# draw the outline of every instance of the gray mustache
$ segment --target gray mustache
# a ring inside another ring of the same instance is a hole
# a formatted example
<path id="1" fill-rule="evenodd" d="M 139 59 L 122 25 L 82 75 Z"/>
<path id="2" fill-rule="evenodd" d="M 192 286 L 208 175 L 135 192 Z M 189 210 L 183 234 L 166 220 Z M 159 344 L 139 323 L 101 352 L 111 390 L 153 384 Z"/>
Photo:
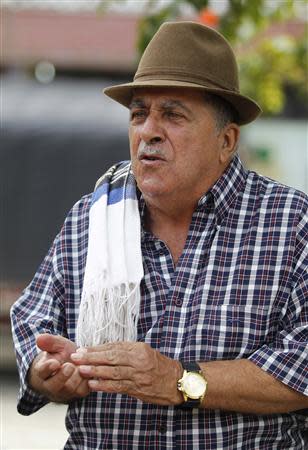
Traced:
<path id="1" fill-rule="evenodd" d="M 163 157 L 164 156 L 162 151 L 161 150 L 161 149 L 153 147 L 143 147 L 138 149 L 137 156 L 138 158 L 142 158 L 144 156 L 159 156 Z"/>

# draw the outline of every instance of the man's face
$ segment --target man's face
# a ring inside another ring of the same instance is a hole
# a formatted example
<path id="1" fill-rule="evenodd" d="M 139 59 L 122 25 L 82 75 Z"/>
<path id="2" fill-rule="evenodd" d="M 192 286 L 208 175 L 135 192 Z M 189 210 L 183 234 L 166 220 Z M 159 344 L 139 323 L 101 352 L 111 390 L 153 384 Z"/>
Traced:
<path id="1" fill-rule="evenodd" d="M 219 178 L 225 167 L 220 160 L 223 144 L 223 136 L 217 131 L 214 113 L 211 107 L 206 105 L 202 92 L 191 89 L 153 88 L 136 89 L 130 107 L 130 117 L 129 136 L 132 167 L 138 186 L 146 200 L 157 199 L 179 199 L 189 197 L 196 200 Z"/>

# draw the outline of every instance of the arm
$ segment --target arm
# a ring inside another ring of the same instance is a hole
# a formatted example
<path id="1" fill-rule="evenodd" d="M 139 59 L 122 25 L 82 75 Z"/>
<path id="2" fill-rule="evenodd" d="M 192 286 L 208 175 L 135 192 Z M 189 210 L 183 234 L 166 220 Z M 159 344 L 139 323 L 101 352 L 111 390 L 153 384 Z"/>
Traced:
<path id="1" fill-rule="evenodd" d="M 47 403 L 51 399 L 37 384 L 37 368 L 41 367 L 43 361 L 49 358 L 55 359 L 54 351 L 45 346 L 43 338 L 39 338 L 37 344 L 36 339 L 41 334 L 57 335 L 74 339 L 73 328 L 75 313 L 75 303 L 78 307 L 79 296 L 82 280 L 82 266 L 84 251 L 87 247 L 87 229 L 88 213 L 91 196 L 86 196 L 73 207 L 53 244 L 30 284 L 24 291 L 22 295 L 11 308 L 12 331 L 20 380 L 20 389 L 17 409 L 21 414 L 28 415 L 36 411 Z M 71 273 L 72 264 L 72 256 L 80 266 L 80 274 Z M 49 370 L 59 367 L 55 361 Z M 42 375 L 48 377 L 45 370 Z M 65 358 L 60 362 L 67 362 Z M 68 326 L 70 331 L 68 336 Z"/>
<path id="2" fill-rule="evenodd" d="M 65 321 L 61 313 L 61 304 L 63 288 L 63 284 L 62 279 L 56 268 L 57 265 L 55 260 L 56 250 L 60 237 L 58 235 L 49 251 L 30 284 L 24 291 L 22 295 L 11 308 L 12 331 L 14 342 L 17 364 L 20 381 L 20 388 L 17 408 L 20 413 L 26 415 L 32 414 L 43 406 L 48 403 L 48 399 L 30 386 L 28 382 L 28 376 L 30 367 L 39 355 L 40 350 L 36 344 L 36 337 L 41 333 L 57 334 L 61 335 L 65 333 L 64 326 Z"/>
<path id="3" fill-rule="evenodd" d="M 208 382 L 208 387 L 202 407 L 212 409 L 232 410 L 237 412 L 257 414 L 282 413 L 308 408 L 308 304 L 307 299 L 308 273 L 305 271 L 298 277 L 285 312 L 283 329 L 278 333 L 273 341 L 260 347 L 246 359 L 212 361 L 199 363 Z M 163 405 L 178 405 L 183 401 L 182 394 L 177 391 L 177 380 L 182 377 L 182 369 L 180 363 L 170 359 L 143 343 L 124 343 L 108 344 L 95 348 L 80 351 L 72 355 L 72 360 L 80 366 L 80 372 L 83 377 L 101 379 L 89 381 L 89 387 L 93 390 L 125 393 L 145 401 Z"/>
<path id="4" fill-rule="evenodd" d="M 200 364 L 203 372 L 208 382 L 208 390 L 203 402 L 203 407 L 211 409 L 219 409 L 239 412 L 243 413 L 262 414 L 284 413 L 306 408 L 308 408 L 308 397 L 298 392 L 279 381 L 248 360 L 241 359 L 232 361 L 216 361 Z"/>
<path id="5" fill-rule="evenodd" d="M 177 381 L 182 375 L 183 370 L 180 363 L 164 356 L 146 344 L 140 343 L 124 343 L 108 344 L 95 348 L 79 351 L 72 355 L 73 362 L 80 365 L 79 371 L 84 378 L 95 378 L 95 380 L 89 380 L 89 386 L 93 391 L 115 392 L 128 394 L 143 401 L 163 405 L 180 405 L 183 400 L 182 394 L 177 390 Z M 202 405 L 204 408 L 228 410 L 245 413 L 259 414 L 280 413 L 301 409 L 308 407 L 308 397 L 295 391 L 265 372 L 250 361 L 241 359 L 232 361 L 214 361 L 200 364 L 208 383 L 208 389 Z"/>

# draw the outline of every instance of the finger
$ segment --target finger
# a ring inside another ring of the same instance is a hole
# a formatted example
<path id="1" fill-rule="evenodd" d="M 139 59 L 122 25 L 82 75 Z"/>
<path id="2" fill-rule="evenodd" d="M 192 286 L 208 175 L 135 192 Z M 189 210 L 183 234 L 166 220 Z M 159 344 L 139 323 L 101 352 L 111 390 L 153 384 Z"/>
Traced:
<path id="1" fill-rule="evenodd" d="M 133 369 L 126 366 L 100 366 L 81 365 L 79 368 L 79 372 L 82 377 L 87 378 L 99 378 L 107 380 L 132 380 L 134 376 L 135 372 Z"/>
<path id="2" fill-rule="evenodd" d="M 89 388 L 86 380 L 83 379 L 80 374 L 78 368 L 75 367 L 73 372 L 71 376 L 66 381 L 62 390 L 63 391 L 67 394 L 73 395 L 76 396 L 83 396 L 89 393 Z"/>
<path id="3" fill-rule="evenodd" d="M 62 352 L 65 347 L 73 344 L 71 341 L 59 335 L 54 335 L 45 333 L 38 336 L 36 340 L 37 345 L 41 350 L 46 351 L 49 353 L 55 353 Z M 73 348 L 72 346 L 72 351 L 74 351 L 75 345 Z"/>
<path id="4" fill-rule="evenodd" d="M 44 381 L 44 388 L 50 392 L 54 394 L 56 394 L 62 391 L 64 387 L 66 382 L 67 382 L 74 372 L 76 370 L 73 364 L 69 363 L 66 363 L 62 365 L 62 366 L 55 375 L 51 377 Z"/>
<path id="5" fill-rule="evenodd" d="M 100 379 L 98 380 L 89 380 L 88 383 L 90 390 L 98 392 L 99 391 L 110 393 L 120 393 L 124 394 L 130 392 L 132 386 L 130 381 L 128 380 L 122 380 L 118 381 L 112 380 L 104 380 Z"/>
<path id="6" fill-rule="evenodd" d="M 119 350 L 121 349 L 126 351 L 130 351 L 136 347 L 136 345 L 141 344 L 139 343 L 134 342 L 120 341 L 122 342 L 107 343 L 96 346 L 83 348 L 80 348 L 77 350 L 82 352 L 85 351 L 90 353 L 91 352 L 98 352 L 110 350 L 116 349 L 114 350 Z"/>
<path id="7" fill-rule="evenodd" d="M 72 354 L 71 353 L 71 358 L 74 363 L 78 365 L 111 365 L 128 366 L 132 366 L 132 356 L 126 351 L 114 347 L 109 350 L 99 351 L 100 352 L 89 351 L 84 349 Z"/>
<path id="8" fill-rule="evenodd" d="M 76 390 L 76 396 L 80 397 L 84 397 L 90 393 L 91 392 L 89 387 L 88 384 L 88 380 L 85 380 L 83 378 L 77 389 Z"/>
<path id="9" fill-rule="evenodd" d="M 47 379 L 60 369 L 60 362 L 55 359 L 50 359 L 46 361 L 40 361 L 38 362 L 36 370 L 37 370 L 37 374 L 42 380 L 46 380 Z"/>

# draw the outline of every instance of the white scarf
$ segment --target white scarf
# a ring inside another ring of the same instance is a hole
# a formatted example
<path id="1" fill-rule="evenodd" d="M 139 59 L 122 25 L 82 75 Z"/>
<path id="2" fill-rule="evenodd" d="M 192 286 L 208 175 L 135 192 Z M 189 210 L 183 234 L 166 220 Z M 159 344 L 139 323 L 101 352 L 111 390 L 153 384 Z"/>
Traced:
<path id="1" fill-rule="evenodd" d="M 94 346 L 108 342 L 125 341 L 135 341 L 137 337 L 137 326 L 140 304 L 140 283 L 143 276 L 143 271 L 141 247 L 140 218 L 136 193 L 136 183 L 131 171 L 131 163 L 125 162 L 114 166 L 102 176 L 96 185 L 89 214 L 89 226 L 88 249 L 80 308 L 76 334 L 77 346 Z"/>

